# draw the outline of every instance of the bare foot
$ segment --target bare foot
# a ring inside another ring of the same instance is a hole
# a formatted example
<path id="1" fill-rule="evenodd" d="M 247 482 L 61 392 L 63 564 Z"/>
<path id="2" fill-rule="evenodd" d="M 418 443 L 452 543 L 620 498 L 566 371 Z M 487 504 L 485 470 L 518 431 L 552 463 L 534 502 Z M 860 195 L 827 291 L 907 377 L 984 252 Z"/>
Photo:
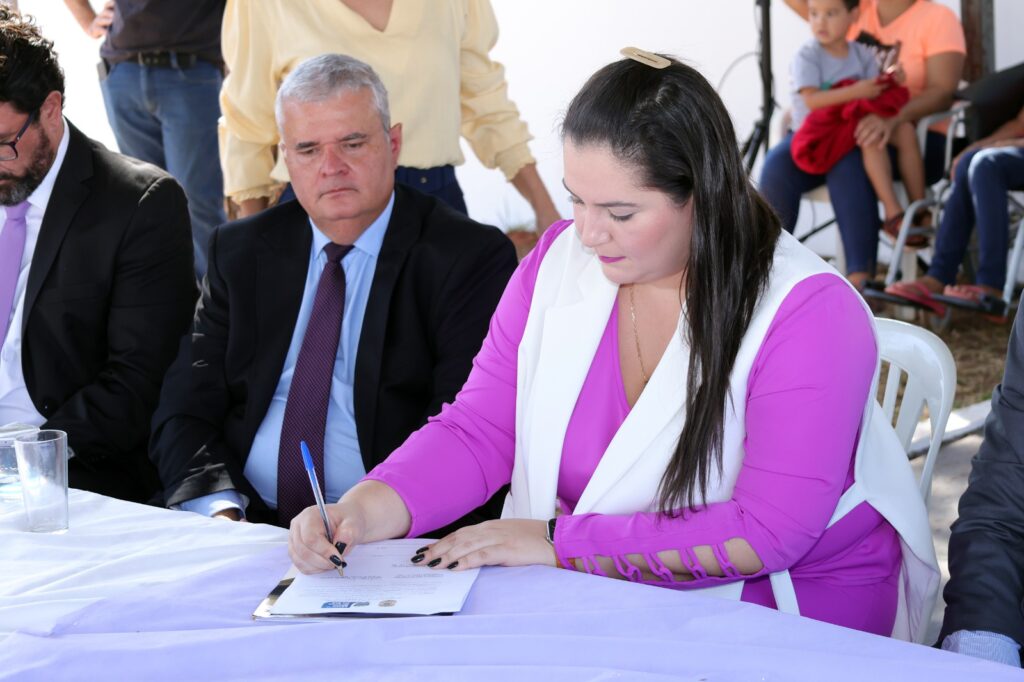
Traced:
<path id="1" fill-rule="evenodd" d="M 943 290 L 950 293 L 951 292 L 955 295 L 965 295 L 973 289 L 974 290 L 980 289 L 985 293 L 996 298 L 1002 298 L 1003 294 L 1002 290 L 985 285 L 950 285 Z"/>
<path id="2" fill-rule="evenodd" d="M 867 282 L 871 278 L 868 272 L 852 272 L 847 274 L 847 278 L 854 287 L 859 291 L 863 291 Z"/>
<path id="3" fill-rule="evenodd" d="M 946 285 L 935 278 L 927 275 L 925 275 L 915 280 L 929 290 L 932 294 L 939 294 L 943 292 L 946 286 Z"/>

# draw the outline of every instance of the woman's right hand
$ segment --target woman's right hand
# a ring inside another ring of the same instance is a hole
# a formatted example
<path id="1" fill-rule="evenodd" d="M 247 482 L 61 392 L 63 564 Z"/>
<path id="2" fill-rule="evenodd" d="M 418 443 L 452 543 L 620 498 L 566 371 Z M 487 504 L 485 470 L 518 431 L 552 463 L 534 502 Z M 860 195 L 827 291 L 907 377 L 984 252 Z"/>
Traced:
<path id="1" fill-rule="evenodd" d="M 356 502 L 343 500 L 337 503 L 324 505 L 334 534 L 329 542 L 326 536 L 322 518 L 316 506 L 308 507 L 291 520 L 289 536 L 289 555 L 295 566 L 304 574 L 317 573 L 336 568 L 355 545 L 364 542 L 367 528 L 366 515 L 361 505 Z"/>

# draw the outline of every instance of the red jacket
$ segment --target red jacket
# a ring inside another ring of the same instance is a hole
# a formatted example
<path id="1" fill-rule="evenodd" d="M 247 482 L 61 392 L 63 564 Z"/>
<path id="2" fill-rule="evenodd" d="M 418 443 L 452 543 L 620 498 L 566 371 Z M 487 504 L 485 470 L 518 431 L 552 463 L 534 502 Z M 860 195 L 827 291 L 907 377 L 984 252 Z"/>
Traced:
<path id="1" fill-rule="evenodd" d="M 794 135 L 791 144 L 791 155 L 796 165 L 803 171 L 814 174 L 823 174 L 856 146 L 854 134 L 858 121 L 866 115 L 873 114 L 886 118 L 896 115 L 909 100 L 909 91 L 904 87 L 896 84 L 890 76 L 882 76 L 882 81 L 889 81 L 890 87 L 873 99 L 859 99 L 811 111 L 799 129 Z M 844 87 L 855 83 L 856 79 L 843 79 L 832 87 Z"/>

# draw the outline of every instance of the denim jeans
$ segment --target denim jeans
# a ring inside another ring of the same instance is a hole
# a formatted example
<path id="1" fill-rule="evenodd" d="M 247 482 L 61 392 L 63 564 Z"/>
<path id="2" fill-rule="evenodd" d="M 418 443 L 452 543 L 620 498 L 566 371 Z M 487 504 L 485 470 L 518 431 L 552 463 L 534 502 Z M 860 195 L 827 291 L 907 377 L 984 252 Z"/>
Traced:
<path id="1" fill-rule="evenodd" d="M 964 155 L 957 164 L 953 187 L 945 206 L 936 237 L 935 253 L 927 274 L 946 284 L 952 284 L 966 252 L 974 225 L 978 225 L 979 265 L 975 283 L 1002 290 L 1005 285 L 1009 231 L 1008 191 L 1024 189 L 1024 147 L 998 147 L 974 151 Z"/>
<path id="2" fill-rule="evenodd" d="M 133 62 L 116 63 L 101 86 L 109 121 L 121 152 L 165 169 L 181 184 L 188 199 L 194 245 L 196 276 L 201 279 L 206 269 L 206 252 L 213 229 L 225 221 L 223 205 L 223 182 L 218 153 L 217 121 L 220 115 L 219 98 L 222 76 L 218 66 L 199 60 L 193 67 L 185 69 L 171 67 L 145 67 Z"/>
<path id="3" fill-rule="evenodd" d="M 446 165 L 425 169 L 419 169 L 402 166 L 398 166 L 395 173 L 395 179 L 397 183 L 404 184 L 429 195 L 434 196 L 461 213 L 468 215 L 463 193 L 455 175 L 454 166 Z M 296 199 L 293 188 L 289 182 L 278 199 L 278 203 Z"/>
<path id="4" fill-rule="evenodd" d="M 444 165 L 427 169 L 423 169 L 400 166 L 396 169 L 396 181 L 436 197 L 463 214 L 468 214 L 462 191 L 456 177 L 454 167 L 450 165 Z"/>
<path id="5" fill-rule="evenodd" d="M 875 272 L 880 221 L 876 195 L 864 169 L 860 148 L 855 148 L 841 159 L 824 176 L 804 172 L 794 164 L 790 150 L 793 135 L 791 131 L 779 144 L 769 150 L 760 176 L 759 189 L 769 203 L 780 215 L 784 229 L 792 233 L 796 225 L 802 195 L 826 183 L 842 241 L 848 272 Z M 925 155 L 926 178 L 930 184 L 941 178 L 945 137 L 940 134 L 929 131 Z M 893 177 L 898 179 L 898 170 L 894 166 Z"/>

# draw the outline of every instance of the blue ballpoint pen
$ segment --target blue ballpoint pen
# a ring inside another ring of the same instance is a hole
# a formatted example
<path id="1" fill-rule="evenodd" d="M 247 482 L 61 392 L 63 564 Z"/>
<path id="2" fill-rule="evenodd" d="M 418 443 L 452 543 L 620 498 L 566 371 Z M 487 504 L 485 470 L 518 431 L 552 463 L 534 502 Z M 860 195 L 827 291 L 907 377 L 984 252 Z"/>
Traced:
<path id="1" fill-rule="evenodd" d="M 326 535 L 328 540 L 332 545 L 332 531 L 326 511 L 324 501 L 310 452 L 305 441 L 300 441 L 300 447 L 304 463 L 313 491 L 314 496 L 324 524 Z M 336 567 L 339 576 L 344 577 L 342 565 Z"/>

